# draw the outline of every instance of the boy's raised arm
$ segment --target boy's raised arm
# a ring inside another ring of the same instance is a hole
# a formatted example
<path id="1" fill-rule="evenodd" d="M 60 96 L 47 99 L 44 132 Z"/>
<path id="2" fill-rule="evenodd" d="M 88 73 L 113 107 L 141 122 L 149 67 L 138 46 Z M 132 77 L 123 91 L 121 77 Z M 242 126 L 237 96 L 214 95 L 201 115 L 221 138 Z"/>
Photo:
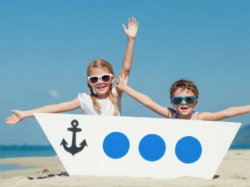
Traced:
<path id="1" fill-rule="evenodd" d="M 173 109 L 162 106 L 153 101 L 151 98 L 133 89 L 127 85 L 128 81 L 128 77 L 125 78 L 125 76 L 120 76 L 117 82 L 116 88 L 119 90 L 123 91 L 131 97 L 136 100 L 142 104 L 160 115 L 171 119 L 175 112 Z"/>
<path id="2" fill-rule="evenodd" d="M 217 121 L 236 116 L 248 113 L 250 113 L 250 105 L 247 105 L 245 106 L 231 107 L 224 110 L 213 113 L 207 112 L 198 113 L 197 115 L 197 119 L 200 120 Z"/>

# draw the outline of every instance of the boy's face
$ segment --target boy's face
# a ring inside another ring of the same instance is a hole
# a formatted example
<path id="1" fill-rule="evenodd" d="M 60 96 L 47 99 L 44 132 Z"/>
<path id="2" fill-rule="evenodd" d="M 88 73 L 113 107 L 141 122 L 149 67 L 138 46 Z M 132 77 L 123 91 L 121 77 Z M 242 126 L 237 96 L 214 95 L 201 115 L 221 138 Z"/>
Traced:
<path id="1" fill-rule="evenodd" d="M 186 117 L 191 118 L 191 116 L 193 112 L 193 110 L 196 106 L 198 102 L 198 98 L 195 103 L 192 105 L 190 105 L 186 104 L 185 100 L 184 99 L 180 105 L 174 105 L 171 100 L 171 103 L 176 110 L 180 115 L 180 117 Z M 174 93 L 174 97 L 180 97 L 195 96 L 195 95 L 191 90 L 185 89 L 185 90 L 181 88 L 178 88 Z"/>

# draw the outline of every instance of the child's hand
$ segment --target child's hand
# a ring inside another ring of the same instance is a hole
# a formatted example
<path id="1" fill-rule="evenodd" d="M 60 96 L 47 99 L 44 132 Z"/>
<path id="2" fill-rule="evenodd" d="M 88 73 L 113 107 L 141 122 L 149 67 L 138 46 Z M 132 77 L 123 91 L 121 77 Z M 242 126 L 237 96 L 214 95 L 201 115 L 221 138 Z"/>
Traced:
<path id="1" fill-rule="evenodd" d="M 12 125 L 17 123 L 20 122 L 25 118 L 24 113 L 23 111 L 13 110 L 10 111 L 15 114 L 13 114 L 13 115 L 6 119 L 6 124 L 10 124 Z"/>
<path id="2" fill-rule="evenodd" d="M 135 39 L 137 33 L 138 27 L 138 22 L 136 22 L 136 19 L 132 17 L 132 19 L 129 18 L 128 21 L 128 28 L 127 30 L 124 24 L 122 25 L 125 33 L 128 37 L 129 38 Z"/>
<path id="3" fill-rule="evenodd" d="M 128 85 L 127 86 L 128 82 L 128 76 L 126 76 L 126 79 L 124 75 L 121 76 L 120 75 L 117 81 L 117 84 L 114 86 L 119 90 L 124 91 L 125 89 Z"/>

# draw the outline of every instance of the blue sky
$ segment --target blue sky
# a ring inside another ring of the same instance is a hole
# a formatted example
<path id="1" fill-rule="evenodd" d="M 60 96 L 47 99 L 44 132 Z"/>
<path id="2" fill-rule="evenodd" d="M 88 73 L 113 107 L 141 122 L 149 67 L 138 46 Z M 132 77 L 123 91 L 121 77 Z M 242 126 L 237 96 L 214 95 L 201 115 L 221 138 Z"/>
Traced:
<path id="1" fill-rule="evenodd" d="M 107 60 L 113 65 L 116 75 L 120 72 L 121 65 L 126 46 L 127 40 L 122 28 L 122 24 L 127 24 L 127 18 L 135 16 L 139 23 L 139 28 L 136 40 L 133 64 L 128 84 L 135 89 L 150 96 L 154 100 L 162 105 L 169 106 L 169 89 L 174 81 L 184 78 L 194 80 L 200 92 L 200 101 L 195 111 L 201 112 L 206 111 L 214 112 L 230 107 L 250 104 L 249 96 L 250 92 L 249 81 L 250 57 L 249 53 L 250 49 L 250 14 L 249 10 L 250 1 L 232 1 L 228 0 L 214 1 L 115 1 L 69 1 L 27 0 L 17 1 L 9 0 L 0 2 L 0 81 L 1 92 L 0 105 L 0 144 L 30 144 L 41 145 L 48 144 L 47 139 L 35 118 L 27 119 L 16 125 L 11 126 L 5 125 L 5 119 L 11 115 L 10 109 L 27 110 L 74 99 L 81 92 L 89 92 L 86 83 L 86 68 L 89 63 L 96 58 L 102 58 Z M 122 116 L 161 117 L 124 94 L 122 105 Z M 224 120 L 232 122 L 241 122 L 245 125 L 250 124 L 250 114 Z M 81 110 L 77 110 L 72 113 L 81 114 Z"/>

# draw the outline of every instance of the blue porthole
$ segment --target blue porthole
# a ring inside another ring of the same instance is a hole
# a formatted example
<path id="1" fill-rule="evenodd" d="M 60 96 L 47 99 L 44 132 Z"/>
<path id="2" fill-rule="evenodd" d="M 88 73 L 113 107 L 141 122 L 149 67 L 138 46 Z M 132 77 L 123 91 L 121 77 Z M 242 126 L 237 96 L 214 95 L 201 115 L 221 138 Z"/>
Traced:
<path id="1" fill-rule="evenodd" d="M 159 136 L 154 134 L 151 134 L 147 135 L 140 141 L 139 148 L 140 155 L 146 160 L 151 162 L 159 160 L 165 153 L 166 149 L 166 146 L 164 140 Z"/>
<path id="2" fill-rule="evenodd" d="M 189 164 L 196 162 L 200 157 L 202 153 L 202 147 L 199 141 L 195 138 L 191 136 L 186 136 L 179 140 L 176 145 L 175 150 L 176 155 L 179 160 L 184 163 Z"/>
<path id="3" fill-rule="evenodd" d="M 105 137 L 103 144 L 103 149 L 106 155 L 111 158 L 113 159 L 117 159 L 121 158 L 126 155 L 129 149 L 130 145 L 128 138 L 122 133 L 118 132 L 114 132 L 109 134 Z"/>

